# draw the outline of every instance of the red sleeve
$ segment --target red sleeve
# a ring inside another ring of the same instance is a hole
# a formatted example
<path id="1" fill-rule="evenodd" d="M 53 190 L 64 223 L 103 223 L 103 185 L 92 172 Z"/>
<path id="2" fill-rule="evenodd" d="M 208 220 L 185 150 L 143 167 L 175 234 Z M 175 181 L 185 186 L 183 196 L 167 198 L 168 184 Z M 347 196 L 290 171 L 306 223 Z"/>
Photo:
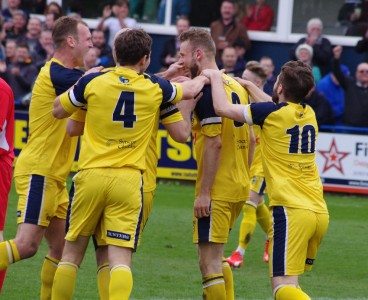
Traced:
<path id="1" fill-rule="evenodd" d="M 268 31 L 271 29 L 273 21 L 274 15 L 274 13 L 271 7 L 267 6 L 266 6 L 264 10 L 264 17 L 262 18 L 264 22 L 263 23 L 262 29 Z"/>
<path id="2" fill-rule="evenodd" d="M 9 107 L 10 102 L 11 100 L 8 93 L 2 89 L 0 89 L 0 132 L 4 131 L 3 130 L 3 126 L 7 118 Z"/>

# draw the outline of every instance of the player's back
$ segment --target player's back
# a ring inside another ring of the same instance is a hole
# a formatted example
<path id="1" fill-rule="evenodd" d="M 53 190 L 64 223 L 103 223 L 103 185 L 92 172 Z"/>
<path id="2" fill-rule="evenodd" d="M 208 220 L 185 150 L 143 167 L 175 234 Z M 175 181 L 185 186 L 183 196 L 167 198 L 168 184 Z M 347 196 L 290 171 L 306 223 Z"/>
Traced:
<path id="1" fill-rule="evenodd" d="M 322 186 L 315 159 L 315 150 L 316 140 L 318 133 L 318 127 L 313 109 L 307 105 L 289 102 L 276 105 L 272 103 L 263 103 L 260 105 L 253 105 L 257 109 L 252 109 L 253 120 L 264 120 L 260 122 L 262 127 L 261 144 L 262 154 L 264 161 L 264 169 L 271 206 L 280 205 L 291 207 L 310 209 L 317 212 L 326 212 L 327 210 L 323 197 L 323 193 Z"/>
<path id="2" fill-rule="evenodd" d="M 156 114 L 161 103 L 180 99 L 181 93 L 177 91 L 175 85 L 153 76 L 142 75 L 128 68 L 117 67 L 107 72 L 90 74 L 82 78 L 74 89 L 72 97 L 86 101 L 88 107 L 83 141 L 81 149 L 79 164 L 80 169 L 107 167 L 117 168 L 125 166 L 145 170 L 145 157 L 148 144 L 151 137 L 153 128 L 157 120 Z"/>
<path id="3" fill-rule="evenodd" d="M 205 86 L 203 90 L 203 95 L 196 108 L 196 116 L 202 128 L 194 128 L 195 138 L 195 145 L 198 169 L 198 178 L 201 178 L 202 172 L 204 135 L 211 136 L 221 135 L 221 143 L 222 143 L 220 155 L 219 164 L 214 183 L 211 190 L 211 198 L 217 200 L 236 201 L 248 199 L 249 193 L 249 168 L 248 164 L 249 142 L 249 125 L 233 121 L 229 119 L 216 116 L 213 109 L 211 90 L 211 86 Z M 248 104 L 248 94 L 234 79 L 223 74 L 226 93 L 230 102 L 240 104 Z M 197 180 L 196 193 L 198 194 L 200 188 L 199 183 Z"/>
<path id="4" fill-rule="evenodd" d="M 53 58 L 47 62 L 40 72 L 35 82 L 32 92 L 32 97 L 29 110 L 29 133 L 28 140 L 17 161 L 15 171 L 15 175 L 37 174 L 50 177 L 60 181 L 64 181 L 69 173 L 75 154 L 77 139 L 69 137 L 66 132 L 67 119 L 61 120 L 55 119 L 52 114 L 53 105 L 55 98 L 69 88 L 82 76 L 83 72 L 76 69 L 70 69 L 63 66 L 61 62 Z"/>

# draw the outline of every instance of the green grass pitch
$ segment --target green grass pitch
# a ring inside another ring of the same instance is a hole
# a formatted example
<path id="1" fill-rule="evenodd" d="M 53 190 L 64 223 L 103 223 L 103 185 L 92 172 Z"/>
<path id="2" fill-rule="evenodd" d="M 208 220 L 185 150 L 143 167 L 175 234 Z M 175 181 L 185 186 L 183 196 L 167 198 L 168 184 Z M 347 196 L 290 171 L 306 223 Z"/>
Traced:
<path id="1" fill-rule="evenodd" d="M 201 299 L 201 280 L 197 262 L 196 250 L 191 241 L 192 231 L 192 209 L 194 190 L 193 185 L 188 184 L 182 185 L 173 182 L 159 184 L 154 202 L 154 209 L 145 231 L 141 245 L 133 258 L 133 269 L 134 283 L 132 299 Z M 302 288 L 315 299 L 368 299 L 368 261 L 367 257 L 368 207 L 368 197 L 361 197 L 326 194 L 330 213 L 330 227 L 321 247 L 313 271 L 303 275 L 300 281 Z M 236 299 L 272 299 L 266 264 L 262 262 L 264 235 L 258 225 L 255 234 L 245 256 L 245 267 L 234 271 Z M 44 242 L 36 256 L 11 266 L 8 270 L 6 281 L 0 299 L 38 299 L 40 282 L 39 275 L 42 261 L 47 249 Z M 75 295 L 74 299 L 98 299 L 96 280 L 96 268 L 92 243 L 91 242 L 79 272 Z M 11 193 L 4 238 L 12 238 L 16 231 L 16 210 L 17 198 L 13 188 Z M 225 246 L 227 256 L 237 244 L 237 237 L 240 217 L 230 236 L 229 243 Z"/>

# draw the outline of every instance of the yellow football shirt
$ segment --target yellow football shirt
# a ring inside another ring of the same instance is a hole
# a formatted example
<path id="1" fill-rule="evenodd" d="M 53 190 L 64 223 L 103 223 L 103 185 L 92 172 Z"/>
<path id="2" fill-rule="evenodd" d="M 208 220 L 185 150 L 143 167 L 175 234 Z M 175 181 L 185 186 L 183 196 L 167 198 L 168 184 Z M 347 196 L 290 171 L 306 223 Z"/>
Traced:
<path id="1" fill-rule="evenodd" d="M 165 104 L 162 104 L 160 108 L 160 112 L 156 114 L 154 127 L 147 151 L 146 162 L 146 169 L 143 176 L 143 181 L 144 183 L 143 188 L 144 192 L 150 192 L 156 190 L 157 165 L 158 160 L 157 145 L 157 136 L 159 125 L 159 118 L 162 124 L 170 124 L 178 122 L 184 119 L 176 106 L 169 103 Z"/>
<path id="2" fill-rule="evenodd" d="M 246 107 L 245 114 L 246 118 L 250 117 L 253 123 L 261 126 L 261 148 L 263 160 L 263 167 L 267 185 L 267 189 L 270 202 L 270 206 L 283 206 L 297 208 L 308 209 L 320 213 L 327 213 L 327 209 L 326 204 L 323 198 L 323 189 L 315 159 L 315 150 L 316 140 L 318 133 L 318 128 L 314 111 L 309 105 L 291 103 L 291 102 L 276 104 L 270 102 L 265 103 L 255 103 Z"/>
<path id="3" fill-rule="evenodd" d="M 20 153 L 15 167 L 14 176 L 33 174 L 47 176 L 60 181 L 65 181 L 70 171 L 76 151 L 77 139 L 69 137 L 66 132 L 66 126 L 67 120 L 59 120 L 54 118 L 52 114 L 53 104 L 56 97 L 70 88 L 84 73 L 77 69 L 70 69 L 63 66 L 61 62 L 52 57 L 41 70 L 35 82 L 32 92 L 32 97 L 29 110 L 29 134 L 27 143 Z"/>
<path id="4" fill-rule="evenodd" d="M 82 77 L 70 91 L 61 95 L 60 100 L 63 107 L 69 113 L 75 112 L 80 107 L 87 105 L 86 121 L 78 166 L 79 169 L 98 168 L 104 167 L 117 168 L 125 166 L 144 170 L 146 153 L 155 123 L 157 123 L 156 114 L 162 103 L 175 103 L 182 98 L 182 89 L 180 85 L 171 83 L 158 77 L 139 74 L 135 71 L 124 67 L 116 67 L 107 72 L 92 73 Z"/>
<path id="5" fill-rule="evenodd" d="M 203 153 L 204 136 L 213 137 L 221 135 L 222 144 L 219 165 L 211 191 L 211 199 L 234 202 L 245 200 L 249 197 L 249 185 L 250 181 L 248 164 L 249 142 L 250 138 L 249 133 L 249 126 L 226 118 L 219 117 L 215 114 L 212 101 L 211 86 L 205 86 L 202 91 L 203 95 L 197 104 L 195 110 L 195 126 L 193 127 L 195 151 L 197 160 L 198 174 L 197 178 L 201 178 L 203 170 L 202 166 L 203 160 Z M 232 78 L 226 75 L 223 75 L 225 89 L 229 101 L 235 104 L 249 104 L 248 93 Z M 198 195 L 201 187 L 198 179 L 196 185 L 196 196 Z"/>

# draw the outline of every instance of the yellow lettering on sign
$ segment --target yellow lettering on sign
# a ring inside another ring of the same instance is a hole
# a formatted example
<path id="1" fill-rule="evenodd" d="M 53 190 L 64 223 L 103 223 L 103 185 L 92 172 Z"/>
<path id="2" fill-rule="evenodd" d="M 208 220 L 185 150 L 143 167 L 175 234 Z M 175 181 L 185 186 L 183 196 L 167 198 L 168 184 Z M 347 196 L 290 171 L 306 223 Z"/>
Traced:
<path id="1" fill-rule="evenodd" d="M 15 128 L 14 147 L 17 149 L 21 149 L 25 146 L 27 138 L 27 121 L 25 120 L 15 120 Z"/>
<path id="2" fill-rule="evenodd" d="M 179 143 L 175 141 L 170 137 L 168 137 L 167 142 L 168 140 L 168 145 L 172 147 L 173 148 L 168 148 L 167 151 L 168 158 L 174 161 L 185 161 L 190 160 L 192 152 L 191 148 L 187 144 Z"/>

